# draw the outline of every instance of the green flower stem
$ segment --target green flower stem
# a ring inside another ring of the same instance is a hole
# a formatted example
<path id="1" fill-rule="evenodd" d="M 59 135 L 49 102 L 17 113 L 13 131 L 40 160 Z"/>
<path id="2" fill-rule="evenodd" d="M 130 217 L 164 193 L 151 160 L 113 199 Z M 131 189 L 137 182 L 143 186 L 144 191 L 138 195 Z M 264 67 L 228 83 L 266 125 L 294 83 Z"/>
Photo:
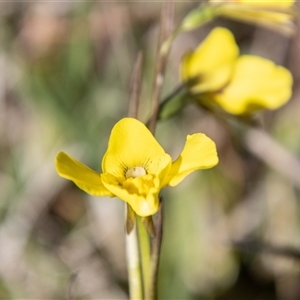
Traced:
<path id="1" fill-rule="evenodd" d="M 158 120 L 167 119 L 173 116 L 180 111 L 180 109 L 184 106 L 184 102 L 186 98 L 187 92 L 188 94 L 188 88 L 183 84 L 174 89 L 173 91 L 164 98 L 162 100 L 159 105 L 158 116 Z M 149 127 L 151 116 L 146 123 L 147 127 Z"/>
<path id="2" fill-rule="evenodd" d="M 202 26 L 215 18 L 217 14 L 217 9 L 216 11 L 217 6 L 209 3 L 205 4 L 203 4 L 198 7 L 190 12 L 182 21 L 180 25 L 176 28 L 173 31 L 168 38 L 164 42 L 161 47 L 160 51 L 161 55 L 166 55 L 170 50 L 173 42 L 178 35 L 183 32 L 192 30 Z"/>
<path id="3" fill-rule="evenodd" d="M 163 206 L 162 199 L 160 199 L 161 201 L 159 210 L 156 217 L 156 235 L 153 240 L 152 246 L 151 261 L 151 272 L 149 289 L 147 290 L 146 299 L 149 300 L 157 300 L 158 298 L 158 274 L 160 258 L 160 254 L 162 242 L 163 232 Z"/>
<path id="4" fill-rule="evenodd" d="M 127 203 L 126 216 L 126 253 L 127 265 L 129 281 L 129 292 L 131 300 L 140 300 L 144 299 L 143 295 L 142 268 L 140 257 L 140 252 L 137 226 L 134 224 L 138 223 L 136 215 L 132 208 Z M 136 60 L 131 81 L 132 82 L 130 90 L 129 108 L 128 117 L 138 118 L 138 112 L 142 79 L 142 72 L 143 56 L 141 51 Z"/>
<path id="5" fill-rule="evenodd" d="M 150 276 L 150 267 L 151 251 L 149 235 L 140 217 L 137 217 L 137 223 L 136 221 L 138 234 L 139 243 L 140 255 L 142 270 L 142 279 L 143 285 L 144 295 L 146 295 L 148 288 L 149 290 Z M 151 300 L 146 297 L 143 298 L 149 300 Z"/>
<path id="6" fill-rule="evenodd" d="M 158 235 L 154 240 L 153 252 L 151 258 L 150 243 L 149 236 L 141 219 L 138 216 L 135 228 L 126 236 L 127 255 L 128 271 L 129 275 L 130 299 L 143 299 L 152 300 L 157 299 L 157 280 L 162 234 L 162 215 L 160 210 L 159 223 L 160 231 Z M 154 135 L 157 119 L 161 117 L 160 112 L 176 95 L 180 94 L 184 90 L 183 86 L 178 88 L 161 103 L 159 103 L 160 94 L 162 88 L 167 58 L 173 42 L 177 35 L 183 31 L 190 30 L 202 25 L 212 19 L 214 15 L 209 8 L 203 9 L 198 9 L 192 12 L 188 17 L 184 19 L 182 24 L 171 33 L 172 22 L 173 18 L 173 6 L 166 4 L 162 17 L 162 26 L 160 36 L 160 44 L 157 62 L 153 97 L 153 113 L 148 125 Z M 185 97 L 179 97 L 179 104 L 175 105 L 174 111 L 177 112 L 183 105 L 181 99 Z M 132 101 L 135 109 L 138 101 Z M 138 113 L 136 109 L 130 115 Z"/>
<path id="7" fill-rule="evenodd" d="M 126 235 L 126 252 L 127 264 L 129 280 L 129 292 L 131 300 L 143 300 L 143 289 L 142 278 L 141 265 L 139 251 L 137 231 L 136 225 L 130 233 Z"/>

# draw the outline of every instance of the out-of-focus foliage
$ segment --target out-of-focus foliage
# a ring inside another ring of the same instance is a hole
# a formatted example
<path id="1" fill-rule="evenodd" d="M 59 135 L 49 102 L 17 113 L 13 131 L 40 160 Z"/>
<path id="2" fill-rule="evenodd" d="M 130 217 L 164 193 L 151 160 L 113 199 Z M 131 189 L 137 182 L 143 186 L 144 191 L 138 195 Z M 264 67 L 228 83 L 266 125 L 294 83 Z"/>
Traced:
<path id="1" fill-rule="evenodd" d="M 77 299 L 126 299 L 128 295 L 124 239 L 124 205 L 115 199 L 91 197 L 81 192 L 77 187 L 58 177 L 54 168 L 54 158 L 60 150 L 66 151 L 98 171 L 113 124 L 127 114 L 129 84 L 135 58 L 140 48 L 144 53 L 143 89 L 140 113 L 143 122 L 148 118 L 158 27 L 161 4 L 152 2 L 138 3 L 96 3 L 80 2 L 0 2 L 0 187 L 0 299 L 63 299 L 68 291 Z M 194 106 L 190 106 L 173 119 L 159 123 L 157 130 L 157 140 L 174 159 L 181 152 L 186 134 L 203 132 L 216 141 L 221 162 L 216 168 L 188 176 L 180 186 L 163 191 L 165 210 L 165 224 L 159 280 L 160 299 L 208 299 L 229 300 L 252 299 L 299 299 L 299 254 L 288 249 L 300 249 L 299 188 L 270 165 L 265 165 L 247 151 L 241 141 L 239 126 L 229 127 Z M 179 35 L 174 42 L 169 59 L 165 95 L 179 84 L 179 65 L 183 53 L 196 47 L 208 31 L 217 25 L 230 28 L 234 34 L 242 53 L 260 55 L 291 69 L 295 82 L 293 99 L 277 112 L 266 112 L 258 115 L 266 129 L 288 150 L 296 156 L 300 155 L 299 93 L 300 67 L 298 52 L 300 41 L 299 33 L 290 39 L 268 30 L 219 18 L 201 29 Z M 187 2 L 176 4 L 175 22 L 179 22 L 196 4 Z M 256 140 L 257 147 L 265 147 L 266 158 L 274 157 L 277 164 L 282 164 L 281 155 Z"/>

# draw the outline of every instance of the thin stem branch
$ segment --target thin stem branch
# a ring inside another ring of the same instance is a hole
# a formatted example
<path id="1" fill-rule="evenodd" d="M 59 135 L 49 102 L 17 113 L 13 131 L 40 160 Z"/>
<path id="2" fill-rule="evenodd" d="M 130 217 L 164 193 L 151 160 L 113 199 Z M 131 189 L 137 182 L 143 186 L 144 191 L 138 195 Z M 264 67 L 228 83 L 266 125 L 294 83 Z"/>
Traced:
<path id="1" fill-rule="evenodd" d="M 149 127 L 150 131 L 154 134 L 157 122 L 158 114 L 159 113 L 160 97 L 164 81 L 165 72 L 166 68 L 166 64 L 169 52 L 169 49 L 162 51 L 162 47 L 165 41 L 169 36 L 172 32 L 173 26 L 173 15 L 174 7 L 173 3 L 168 1 L 169 2 L 165 2 L 162 10 L 161 21 L 161 25 L 159 39 L 157 55 L 155 74 L 154 82 L 153 87 L 153 93 L 151 101 L 152 105 L 152 111 L 150 123 Z"/>
<path id="2" fill-rule="evenodd" d="M 149 130 L 155 135 L 155 132 L 157 121 L 159 114 L 160 102 L 160 98 L 163 85 L 166 68 L 167 60 L 170 48 L 170 46 L 166 47 L 163 47 L 164 43 L 168 38 L 171 34 L 173 29 L 173 22 L 174 6 L 172 1 L 164 2 L 161 17 L 161 23 L 157 55 L 155 74 L 153 86 L 153 93 L 151 101 L 152 105 L 152 112 L 149 126 Z M 162 233 L 162 212 L 160 207 L 157 219 L 157 225 L 156 235 L 153 241 L 152 247 L 151 264 L 151 271 L 149 288 L 147 288 L 146 293 L 146 300 L 152 300 L 157 299 L 157 280 L 161 245 Z"/>
<path id="3" fill-rule="evenodd" d="M 149 287 L 149 288 L 146 292 L 146 299 L 149 300 L 156 300 L 158 295 L 157 294 L 158 271 L 159 267 L 159 263 L 161 248 L 163 233 L 163 205 L 162 201 L 161 201 L 159 210 L 156 216 L 156 235 L 153 240 L 152 246 L 151 263 L 151 275 L 150 277 L 151 281 Z"/>
<path id="4" fill-rule="evenodd" d="M 129 280 L 129 292 L 131 300 L 142 300 L 143 298 L 142 277 L 140 260 L 139 249 L 137 234 L 137 227 L 135 226 L 131 232 L 131 233 L 126 235 L 126 252 L 127 264 Z"/>
<path id="5" fill-rule="evenodd" d="M 181 85 L 177 87 L 161 101 L 159 109 L 161 110 L 165 105 L 177 95 L 185 88 L 186 88 L 185 84 L 181 84 Z"/>
<path id="6" fill-rule="evenodd" d="M 160 118 L 160 113 L 165 106 L 176 96 L 184 90 L 187 87 L 183 84 L 177 87 L 160 102 L 157 117 L 157 122 Z M 146 123 L 147 126 L 149 127 L 152 116 L 151 116 Z"/>
<path id="7" fill-rule="evenodd" d="M 71 300 L 75 298 L 73 298 L 73 294 L 75 283 L 77 278 L 77 274 L 76 273 L 72 273 L 74 274 L 71 274 L 68 285 L 67 291 L 66 300 Z"/>
<path id="8" fill-rule="evenodd" d="M 131 300 L 143 300 L 143 289 L 142 274 L 140 256 L 140 251 L 138 237 L 137 226 L 134 226 L 136 222 L 136 216 L 132 209 L 127 204 L 126 217 L 126 255 L 128 272 L 129 282 L 129 291 Z M 138 116 L 138 111 L 140 94 L 142 78 L 142 54 L 140 51 L 134 66 L 131 82 L 130 91 L 129 106 L 129 110 L 128 114 L 130 117 L 137 118 Z"/>
<path id="9" fill-rule="evenodd" d="M 138 112 L 140 95 L 142 84 L 142 73 L 143 59 L 143 55 L 142 51 L 139 51 L 134 67 L 131 80 L 130 89 L 130 93 L 129 100 L 130 98 L 129 105 L 128 116 L 135 118 L 139 117 L 138 116 Z"/>
<path id="10" fill-rule="evenodd" d="M 145 296 L 145 292 L 149 289 L 150 279 L 150 269 L 151 271 L 150 264 L 151 253 L 150 246 L 150 241 L 148 233 L 140 217 L 137 217 L 137 227 L 139 242 L 140 255 L 142 270 L 143 287 Z M 149 299 L 146 296 L 145 299 Z"/>

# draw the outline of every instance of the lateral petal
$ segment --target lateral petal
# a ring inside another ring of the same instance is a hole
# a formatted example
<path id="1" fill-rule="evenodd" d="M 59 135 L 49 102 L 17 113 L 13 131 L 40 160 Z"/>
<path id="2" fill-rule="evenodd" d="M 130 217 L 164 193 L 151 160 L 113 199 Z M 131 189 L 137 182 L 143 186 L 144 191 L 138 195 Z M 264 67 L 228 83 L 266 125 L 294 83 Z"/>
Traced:
<path id="1" fill-rule="evenodd" d="M 210 168 L 214 166 L 218 163 L 218 158 L 215 143 L 209 138 L 205 134 L 197 133 L 198 134 L 188 135 L 187 138 L 186 143 L 180 155 L 173 163 L 165 185 L 175 186 L 181 182 L 187 175 L 196 170 L 201 169 L 205 169 Z"/>
<path id="2" fill-rule="evenodd" d="M 233 76 L 229 84 L 222 92 L 214 94 L 214 99 L 223 109 L 232 114 L 241 114 L 250 113 L 256 110 L 264 108 L 269 109 L 274 109 L 278 108 L 287 102 L 291 95 L 291 90 L 293 81 L 291 73 L 285 68 L 275 64 L 271 61 L 260 57 L 248 55 L 244 55 L 237 60 Z"/>
<path id="3" fill-rule="evenodd" d="M 108 196 L 112 197 L 114 196 L 110 191 L 106 189 L 102 182 L 100 174 L 94 171 L 85 165 L 63 152 L 60 152 L 56 158 L 56 169 L 58 174 L 62 177 L 68 179 L 72 181 L 81 189 L 91 195 L 96 196 Z"/>

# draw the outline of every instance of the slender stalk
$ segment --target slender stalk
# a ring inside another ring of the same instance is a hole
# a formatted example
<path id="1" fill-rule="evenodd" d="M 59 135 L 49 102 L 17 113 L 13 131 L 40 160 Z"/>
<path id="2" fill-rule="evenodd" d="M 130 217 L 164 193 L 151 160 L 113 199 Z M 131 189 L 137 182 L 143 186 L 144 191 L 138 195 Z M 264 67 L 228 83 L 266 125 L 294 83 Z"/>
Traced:
<path id="1" fill-rule="evenodd" d="M 136 216 L 133 210 L 127 204 L 126 217 L 126 229 L 127 233 L 126 238 L 126 255 L 128 272 L 129 282 L 129 291 L 131 300 L 140 300 L 144 299 L 143 294 L 142 269 L 140 258 L 140 252 L 138 236 L 137 228 L 136 223 Z M 136 118 L 138 117 L 139 97 L 140 96 L 142 71 L 142 53 L 140 52 L 137 57 L 132 76 L 130 88 L 129 109 L 128 115 L 131 117 Z"/>
<path id="2" fill-rule="evenodd" d="M 173 17 L 174 7 L 173 3 L 168 1 L 164 3 L 164 6 L 162 10 L 161 20 L 161 24 L 156 62 L 155 76 L 153 86 L 153 93 L 151 101 L 152 103 L 152 111 L 150 123 L 149 127 L 150 131 L 154 134 L 156 126 L 159 110 L 161 92 L 163 86 L 167 60 L 170 48 L 164 49 L 162 48 L 165 42 L 172 32 L 173 28 Z"/>
<path id="3" fill-rule="evenodd" d="M 150 280 L 150 273 L 151 269 L 150 264 L 151 252 L 150 241 L 148 233 L 140 217 L 137 217 L 137 227 L 139 242 L 140 255 L 142 270 L 142 279 L 143 283 L 144 295 L 149 288 Z M 146 296 L 145 299 L 149 299 Z"/>
<path id="4" fill-rule="evenodd" d="M 164 98 L 162 100 L 159 105 L 157 119 L 157 121 L 161 119 L 161 114 L 165 106 L 169 104 L 174 98 L 175 97 L 179 95 L 179 94 L 184 92 L 186 88 L 186 86 L 187 85 L 183 84 L 179 86 L 178 86 L 172 91 Z M 152 117 L 151 117 L 147 120 L 146 124 L 149 128 L 150 122 Z"/>
<path id="5" fill-rule="evenodd" d="M 152 112 L 149 127 L 150 130 L 154 135 L 159 114 L 161 93 L 163 85 L 170 45 L 168 47 L 164 47 L 164 43 L 172 33 L 173 25 L 174 5 L 172 1 L 165 1 L 163 7 L 161 17 L 161 24 L 158 47 L 156 65 L 154 81 L 153 85 L 152 106 Z M 151 263 L 151 268 L 150 283 L 145 292 L 147 300 L 153 300 L 157 299 L 157 280 L 159 261 L 161 245 L 162 231 L 162 225 L 158 232 L 153 240 L 152 248 Z M 158 217 L 160 225 L 162 224 L 162 215 Z"/>
<path id="6" fill-rule="evenodd" d="M 139 51 L 134 67 L 133 73 L 132 75 L 130 87 L 129 106 L 128 116 L 130 116 L 135 118 L 139 117 L 138 116 L 139 101 L 142 84 L 142 71 L 143 59 L 143 55 L 142 51 Z"/>
<path id="7" fill-rule="evenodd" d="M 67 291 L 66 300 L 70 300 L 74 299 L 73 294 L 75 283 L 77 278 L 77 274 L 76 273 L 72 273 L 70 277 L 68 286 Z"/>
<path id="8" fill-rule="evenodd" d="M 140 259 L 138 242 L 137 233 L 137 228 L 136 225 L 130 233 L 126 235 L 126 252 L 127 264 L 129 280 L 129 292 L 131 300 L 142 300 L 143 298 L 142 277 Z"/>
<path id="9" fill-rule="evenodd" d="M 146 292 L 146 299 L 149 300 L 154 300 L 158 299 L 157 287 L 158 275 L 159 263 L 163 233 L 163 205 L 162 201 L 161 201 L 159 210 L 156 217 L 156 235 L 154 239 L 153 240 L 152 246 L 151 261 L 151 272 L 149 288 Z"/>
<path id="10" fill-rule="evenodd" d="M 177 87 L 161 101 L 159 109 L 161 110 L 164 106 L 168 103 L 177 95 L 181 92 L 183 92 L 181 91 L 187 87 L 183 84 L 182 84 Z"/>

